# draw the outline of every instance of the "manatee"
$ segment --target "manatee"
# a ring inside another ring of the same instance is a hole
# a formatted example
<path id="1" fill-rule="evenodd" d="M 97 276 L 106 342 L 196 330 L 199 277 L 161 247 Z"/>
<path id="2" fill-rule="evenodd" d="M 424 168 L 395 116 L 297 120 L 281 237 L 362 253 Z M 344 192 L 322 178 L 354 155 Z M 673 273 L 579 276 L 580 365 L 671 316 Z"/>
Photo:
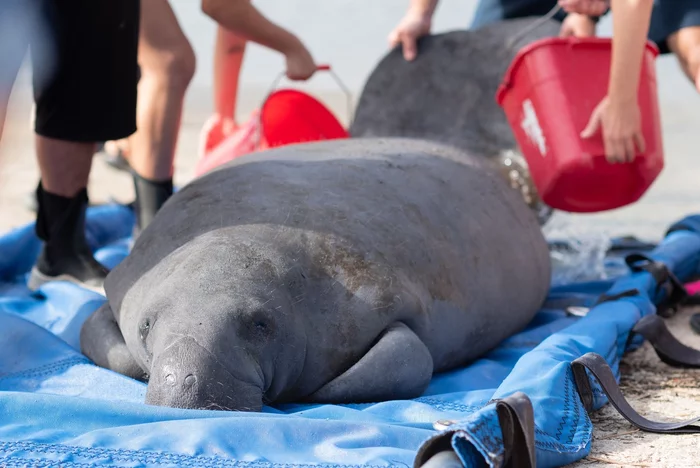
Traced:
<path id="1" fill-rule="evenodd" d="M 424 37 L 418 41 L 418 57 L 409 63 L 403 57 L 401 48 L 397 47 L 384 56 L 375 67 L 364 85 L 349 132 L 354 137 L 407 137 L 425 139 L 455 146 L 486 158 L 515 189 L 520 191 L 525 201 L 537 214 L 541 224 L 545 224 L 553 210 L 543 203 L 530 176 L 526 162 L 520 150 L 504 113 L 495 100 L 497 90 L 508 67 L 520 49 L 535 40 L 559 35 L 560 23 L 552 19 L 536 27 L 540 17 L 498 21 L 472 30 L 453 31 Z M 535 28 L 525 34 L 525 28 Z"/>
<path id="2" fill-rule="evenodd" d="M 259 411 L 263 405 L 290 402 L 353 403 L 415 398 L 424 392 L 433 374 L 466 365 L 527 325 L 546 299 L 552 274 L 548 246 L 536 219 L 518 194 L 478 158 L 452 147 L 422 140 L 361 138 L 292 145 L 240 157 L 190 182 L 173 196 L 136 240 L 129 255 L 111 271 L 105 281 L 106 301 L 85 323 L 81 331 L 81 350 L 96 364 L 147 382 L 146 404 L 184 408 Z"/>

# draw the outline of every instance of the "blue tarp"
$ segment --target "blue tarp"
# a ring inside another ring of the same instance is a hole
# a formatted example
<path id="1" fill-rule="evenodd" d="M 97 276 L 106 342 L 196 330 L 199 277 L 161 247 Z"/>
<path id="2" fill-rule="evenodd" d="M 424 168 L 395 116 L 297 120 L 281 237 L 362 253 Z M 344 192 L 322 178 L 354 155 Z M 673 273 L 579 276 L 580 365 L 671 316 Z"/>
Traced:
<path id="1" fill-rule="evenodd" d="M 79 350 L 79 331 L 83 320 L 105 300 L 102 296 L 67 283 L 52 283 L 33 294 L 26 289 L 26 279 L 39 248 L 31 225 L 0 237 L 0 465 L 85 467 L 102 464 L 114 466 L 236 466 L 245 468 L 322 466 L 411 466 L 420 447 L 438 433 L 432 425 L 439 420 L 453 420 L 453 445 L 467 466 L 499 466 L 503 456 L 502 440 L 494 405 L 488 401 L 520 391 L 528 395 L 535 409 L 537 466 L 560 466 L 585 457 L 590 451 L 592 425 L 574 386 L 569 362 L 591 351 L 602 355 L 617 374 L 619 360 L 628 347 L 629 331 L 643 315 L 655 313 L 653 292 L 656 285 L 648 273 L 625 274 L 616 280 L 604 280 L 553 287 L 550 308 L 543 308 L 526 330 L 503 342 L 501 346 L 467 368 L 436 376 L 423 396 L 414 400 L 357 405 L 285 405 L 255 413 L 180 410 L 144 405 L 145 385 L 92 364 Z M 88 212 L 88 236 L 100 260 L 112 267 L 127 254 L 133 218 L 130 210 L 122 206 L 91 207 Z M 687 229 L 669 234 L 648 256 L 664 262 L 682 281 L 697 272 L 700 259 L 700 217 L 686 218 Z M 598 305 L 581 319 L 567 314 L 561 306 L 569 300 L 583 306 L 592 306 L 600 294 L 619 292 L 632 287 L 639 289 L 643 294 Z M 606 402 L 601 392 L 597 392 L 597 408 Z M 611 258 L 611 264 L 619 270 L 621 260 Z"/>

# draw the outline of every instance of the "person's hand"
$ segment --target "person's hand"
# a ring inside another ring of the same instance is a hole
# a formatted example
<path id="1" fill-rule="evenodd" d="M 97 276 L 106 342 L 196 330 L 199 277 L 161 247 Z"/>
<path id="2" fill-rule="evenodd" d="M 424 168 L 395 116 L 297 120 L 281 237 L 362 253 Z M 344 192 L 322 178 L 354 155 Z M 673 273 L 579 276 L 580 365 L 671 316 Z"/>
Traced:
<path id="1" fill-rule="evenodd" d="M 309 78 L 317 71 L 317 66 L 313 58 L 307 48 L 300 42 L 286 54 L 286 75 L 290 80 L 299 81 L 307 80 Z"/>
<path id="2" fill-rule="evenodd" d="M 645 152 L 645 143 L 641 129 L 641 117 L 638 103 L 634 100 L 619 102 L 606 96 L 598 105 L 592 114 L 588 124 L 581 134 L 582 138 L 592 138 L 601 128 L 605 147 L 606 158 L 608 162 L 613 163 L 633 162 L 636 154 Z"/>
<path id="3" fill-rule="evenodd" d="M 606 12 L 609 6 L 609 0 L 558 0 L 558 5 L 564 9 L 568 13 L 577 13 L 592 16 L 601 16 Z"/>
<path id="4" fill-rule="evenodd" d="M 560 37 L 571 37 L 571 36 L 579 38 L 591 37 L 595 36 L 596 30 L 596 23 L 588 16 L 575 13 L 567 15 L 562 24 L 560 31 Z"/>
<path id="5" fill-rule="evenodd" d="M 401 44 L 405 60 L 410 61 L 414 60 L 417 55 L 417 45 L 416 43 L 418 39 L 429 34 L 431 29 L 431 20 L 428 16 L 411 11 L 409 11 L 400 22 L 397 26 L 390 34 L 388 38 L 390 46 L 393 48 Z"/>

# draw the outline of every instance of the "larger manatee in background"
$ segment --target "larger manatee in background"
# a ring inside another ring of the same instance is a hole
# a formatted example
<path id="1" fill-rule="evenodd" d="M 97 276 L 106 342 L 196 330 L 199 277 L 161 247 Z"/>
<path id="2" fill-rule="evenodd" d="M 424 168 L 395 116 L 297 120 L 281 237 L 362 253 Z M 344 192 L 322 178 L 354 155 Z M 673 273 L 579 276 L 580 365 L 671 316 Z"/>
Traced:
<path id="1" fill-rule="evenodd" d="M 294 145 L 241 157 L 197 179 L 176 192 L 137 239 L 129 256 L 111 271 L 105 282 L 107 302 L 86 321 L 81 334 L 81 348 L 97 364 L 148 382 L 146 403 L 186 408 L 259 411 L 264 403 L 312 401 L 343 403 L 413 398 L 424 392 L 434 373 L 466 365 L 530 323 L 549 291 L 551 268 L 548 247 L 537 221 L 520 196 L 479 158 L 450 147 L 418 139 L 358 139 Z"/>
<path id="2" fill-rule="evenodd" d="M 384 56 L 369 76 L 358 102 L 350 132 L 353 137 L 408 137 L 425 139 L 451 145 L 485 157 L 522 196 L 536 213 L 543 225 L 550 217 L 551 209 L 542 202 L 530 178 L 525 161 L 518 147 L 504 113 L 495 100 L 496 92 L 508 67 L 520 49 L 535 40 L 558 35 L 561 23 L 551 20 L 537 26 L 538 17 L 498 22 L 472 30 L 456 31 L 424 37 L 418 43 L 418 56 L 413 62 L 406 62 L 399 47 Z"/>

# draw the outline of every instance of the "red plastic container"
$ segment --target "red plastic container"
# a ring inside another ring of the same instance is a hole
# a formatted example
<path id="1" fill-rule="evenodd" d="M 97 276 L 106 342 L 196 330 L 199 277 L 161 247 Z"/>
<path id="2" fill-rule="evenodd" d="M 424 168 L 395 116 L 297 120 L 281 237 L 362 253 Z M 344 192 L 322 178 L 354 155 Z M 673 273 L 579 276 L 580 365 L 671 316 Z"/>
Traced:
<path id="1" fill-rule="evenodd" d="M 654 43 L 648 42 L 643 61 L 638 97 L 642 118 L 642 129 L 646 146 L 645 154 L 637 154 L 633 163 L 611 164 L 606 161 L 602 135 L 600 131 L 592 138 L 582 139 L 579 134 L 585 128 L 594 109 L 607 93 L 612 47 L 610 38 L 556 38 L 537 40 L 523 48 L 512 62 L 497 93 L 496 100 L 503 109 L 529 168 L 534 183 L 543 201 L 553 208 L 570 212 L 597 212 L 618 208 L 635 202 L 645 193 L 663 169 L 664 161 L 655 69 L 655 60 L 659 52 Z"/>
<path id="2" fill-rule="evenodd" d="M 195 176 L 201 175 L 240 156 L 267 149 L 291 144 L 334 139 L 349 138 L 348 132 L 330 110 L 314 97 L 302 91 L 291 89 L 278 89 L 268 94 L 260 109 L 255 111 L 246 123 L 235 129 L 233 133 L 220 141 L 205 142 L 195 169 Z M 330 72 L 330 65 L 320 65 L 318 70 Z M 206 147 L 209 142 L 211 147 Z"/>

